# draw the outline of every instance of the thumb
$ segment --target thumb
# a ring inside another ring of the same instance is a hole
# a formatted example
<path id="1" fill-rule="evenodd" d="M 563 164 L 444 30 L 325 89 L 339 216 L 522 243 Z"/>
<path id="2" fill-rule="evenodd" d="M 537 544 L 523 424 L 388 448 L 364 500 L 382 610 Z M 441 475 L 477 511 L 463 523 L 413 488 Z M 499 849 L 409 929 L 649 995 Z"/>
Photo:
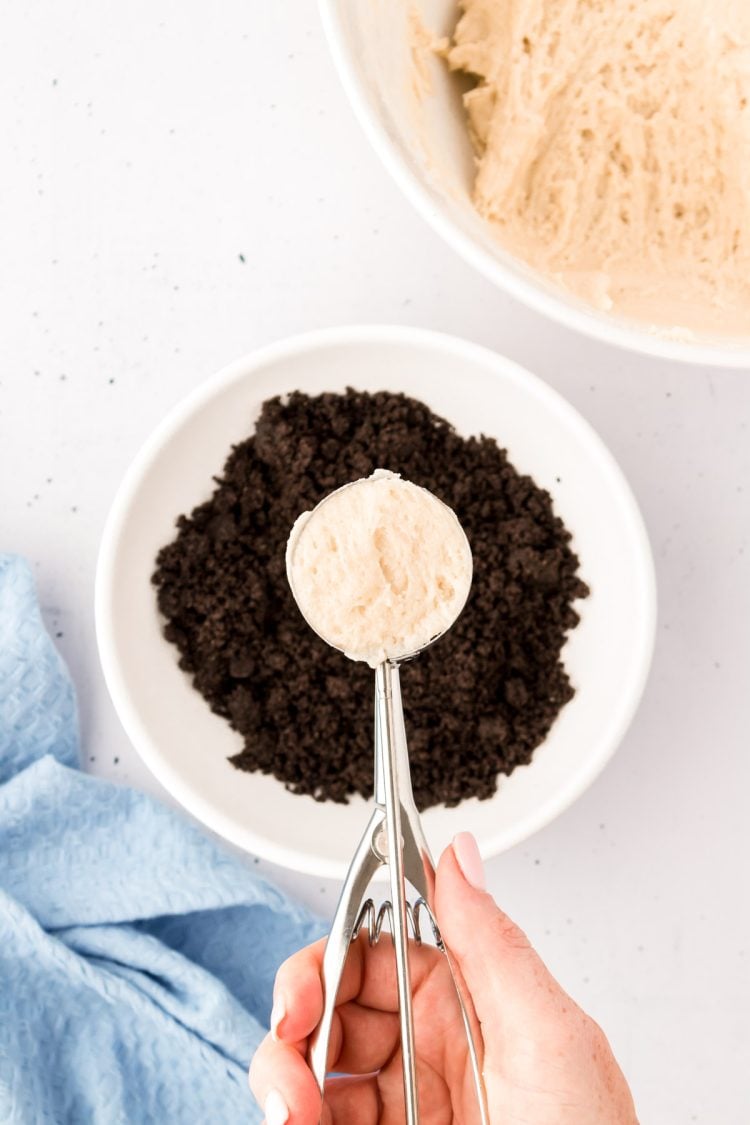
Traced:
<path id="1" fill-rule="evenodd" d="M 442 936 L 459 969 L 473 1001 L 480 1023 L 498 1025 L 502 1011 L 509 1015 L 521 1004 L 533 1004 L 541 986 L 545 992 L 553 980 L 521 929 L 501 911 L 485 888 L 483 868 L 476 842 L 469 833 L 460 833 L 443 853 L 438 866 L 435 893 L 436 913 Z"/>

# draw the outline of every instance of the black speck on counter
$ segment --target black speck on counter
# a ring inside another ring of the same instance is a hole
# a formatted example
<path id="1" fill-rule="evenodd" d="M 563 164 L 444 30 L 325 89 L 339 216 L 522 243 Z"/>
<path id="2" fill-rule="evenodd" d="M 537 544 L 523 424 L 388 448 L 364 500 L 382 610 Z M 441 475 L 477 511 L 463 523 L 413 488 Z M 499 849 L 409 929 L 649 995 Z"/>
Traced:
<path id="1" fill-rule="evenodd" d="M 246 260 L 244 254 L 239 252 L 238 257 L 239 261 L 243 264 L 245 264 Z"/>
<path id="2" fill-rule="evenodd" d="M 55 635 L 57 639 L 61 639 L 64 637 L 64 633 L 62 631 L 58 631 Z"/>
<path id="3" fill-rule="evenodd" d="M 115 383 L 115 379 L 113 378 L 109 378 L 108 383 L 109 385 L 113 385 Z"/>
<path id="4" fill-rule="evenodd" d="M 115 765 L 119 764 L 119 757 L 114 757 L 113 760 L 113 764 Z"/>

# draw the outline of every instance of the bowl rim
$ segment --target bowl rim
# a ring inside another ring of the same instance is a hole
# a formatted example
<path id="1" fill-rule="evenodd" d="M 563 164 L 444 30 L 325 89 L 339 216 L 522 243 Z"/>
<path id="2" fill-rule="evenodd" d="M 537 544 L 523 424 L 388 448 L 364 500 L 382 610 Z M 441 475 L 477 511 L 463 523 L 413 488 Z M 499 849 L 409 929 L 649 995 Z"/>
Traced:
<path id="1" fill-rule="evenodd" d="M 176 402 L 142 444 L 127 469 L 116 492 L 102 532 L 96 570 L 94 598 L 96 639 L 104 678 L 118 716 L 137 753 L 162 786 L 199 822 L 236 846 L 300 873 L 343 880 L 349 863 L 323 858 L 279 843 L 236 821 L 203 797 L 165 757 L 140 716 L 128 688 L 127 677 L 117 656 L 113 615 L 109 611 L 114 595 L 120 540 L 135 497 L 155 457 L 189 417 L 229 385 L 251 377 L 267 365 L 318 349 L 388 343 L 444 351 L 472 360 L 547 402 L 586 445 L 593 445 L 602 464 L 614 482 L 630 523 L 637 562 L 641 602 L 638 658 L 632 661 L 630 682 L 623 684 L 619 708 L 613 712 L 599 739 L 597 748 L 571 779 L 512 828 L 503 826 L 480 843 L 484 859 L 495 857 L 547 825 L 571 805 L 592 783 L 615 753 L 637 709 L 650 671 L 656 632 L 656 582 L 652 551 L 643 519 L 631 489 L 614 456 L 589 422 L 556 390 L 539 377 L 496 351 L 456 336 L 429 329 L 397 325 L 366 324 L 319 329 L 275 340 L 229 363 Z"/>
<path id="2" fill-rule="evenodd" d="M 437 207 L 431 194 L 397 149 L 378 115 L 373 110 L 355 60 L 346 48 L 346 37 L 340 14 L 341 0 L 318 0 L 322 24 L 338 75 L 361 127 L 378 156 L 407 199 L 438 235 L 471 266 L 505 292 L 556 323 L 579 332 L 590 339 L 615 345 L 628 351 L 656 358 L 674 360 L 687 364 L 731 368 L 750 367 L 750 344 L 720 346 L 703 343 L 693 344 L 648 331 L 623 321 L 609 321 L 602 316 L 567 304 L 562 298 L 544 291 L 541 286 L 516 274 L 462 231 Z"/>

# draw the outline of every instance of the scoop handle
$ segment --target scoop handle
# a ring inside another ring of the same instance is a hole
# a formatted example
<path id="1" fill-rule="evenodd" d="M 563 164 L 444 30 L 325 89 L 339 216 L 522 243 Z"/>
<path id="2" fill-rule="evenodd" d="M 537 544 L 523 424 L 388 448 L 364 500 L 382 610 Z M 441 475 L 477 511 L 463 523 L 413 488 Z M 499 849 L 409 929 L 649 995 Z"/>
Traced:
<path id="1" fill-rule="evenodd" d="M 363 898 L 376 870 L 384 861 L 373 849 L 372 842 L 382 830 L 383 812 L 376 810 L 351 862 L 338 902 L 325 948 L 321 977 L 323 989 L 323 1012 L 319 1023 L 311 1038 L 308 1054 L 308 1060 L 322 1097 L 324 1093 L 331 1028 L 340 983 Z"/>
<path id="2" fill-rule="evenodd" d="M 384 800 L 388 866 L 392 909 L 392 934 L 395 952 L 401 1040 L 402 1070 L 406 1125 L 419 1125 L 414 1033 L 413 1002 L 409 964 L 408 926 L 405 885 L 403 839 L 401 820 L 401 795 L 392 681 L 398 670 L 389 662 L 384 662 L 376 668 L 376 758 L 379 763 Z"/>

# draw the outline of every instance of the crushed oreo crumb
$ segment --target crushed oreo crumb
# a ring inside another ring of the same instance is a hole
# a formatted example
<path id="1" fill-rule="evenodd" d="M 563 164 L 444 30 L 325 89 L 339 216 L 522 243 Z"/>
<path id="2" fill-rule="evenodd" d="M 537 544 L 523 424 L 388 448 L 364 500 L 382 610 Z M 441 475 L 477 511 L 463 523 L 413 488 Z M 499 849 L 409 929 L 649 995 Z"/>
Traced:
<path id="1" fill-rule="evenodd" d="M 354 793 L 372 795 L 372 672 L 325 645 L 307 626 L 294 603 L 285 575 L 285 543 L 294 520 L 332 490 L 381 466 L 429 489 L 454 509 L 470 540 L 475 573 L 469 601 L 457 623 L 438 643 L 401 669 L 414 794 L 419 808 L 494 794 L 499 776 L 528 761 L 574 692 L 559 656 L 567 634 L 579 621 L 573 602 L 587 595 L 565 525 L 554 513 L 549 494 L 517 472 L 492 438 L 462 436 L 421 402 L 396 393 L 349 391 L 309 396 L 299 392 L 265 402 L 252 436 L 233 448 L 211 498 L 177 521 L 177 537 L 159 552 L 153 577 L 167 637 L 180 651 L 180 664 L 209 704 L 243 736 L 244 748 L 231 759 L 236 768 L 274 774 L 292 791 L 341 802 Z"/>

